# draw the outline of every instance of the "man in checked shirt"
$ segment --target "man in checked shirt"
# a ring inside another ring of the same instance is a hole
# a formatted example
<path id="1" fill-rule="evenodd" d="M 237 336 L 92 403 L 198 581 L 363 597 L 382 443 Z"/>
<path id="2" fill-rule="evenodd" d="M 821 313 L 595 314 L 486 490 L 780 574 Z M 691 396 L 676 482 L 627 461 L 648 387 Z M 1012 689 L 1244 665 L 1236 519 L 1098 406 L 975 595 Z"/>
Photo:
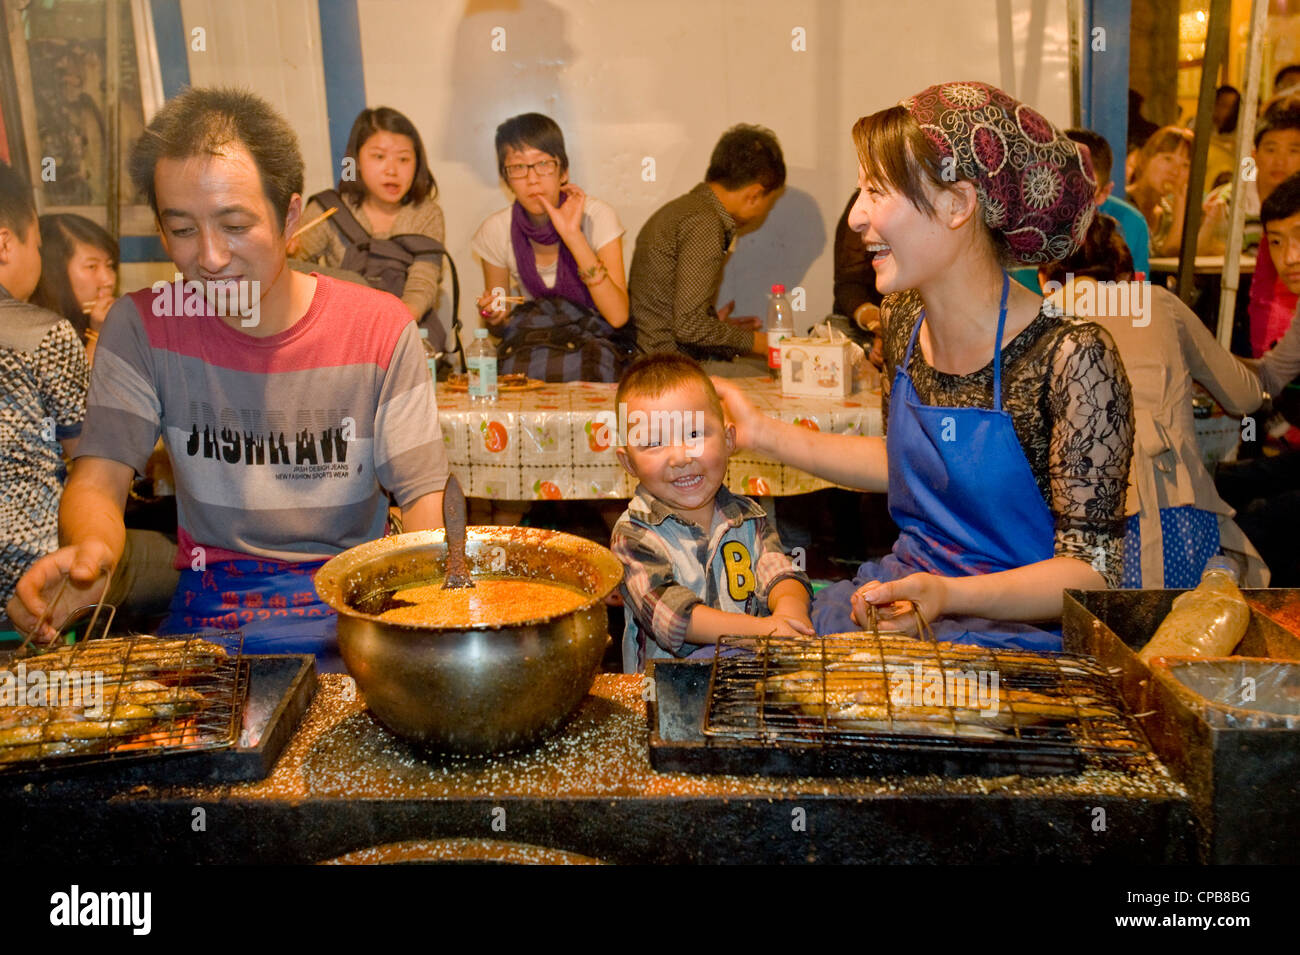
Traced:
<path id="1" fill-rule="evenodd" d="M 735 302 L 715 307 L 725 264 L 739 229 L 762 222 L 783 190 L 786 174 L 781 148 L 774 134 L 765 127 L 741 124 L 726 131 L 714 148 L 704 182 L 662 207 L 645 224 L 638 235 L 629 278 L 630 309 L 636 329 L 638 349 L 644 353 L 681 352 L 703 363 L 708 373 L 732 378 L 767 374 L 767 342 L 758 317 L 730 315 Z"/>

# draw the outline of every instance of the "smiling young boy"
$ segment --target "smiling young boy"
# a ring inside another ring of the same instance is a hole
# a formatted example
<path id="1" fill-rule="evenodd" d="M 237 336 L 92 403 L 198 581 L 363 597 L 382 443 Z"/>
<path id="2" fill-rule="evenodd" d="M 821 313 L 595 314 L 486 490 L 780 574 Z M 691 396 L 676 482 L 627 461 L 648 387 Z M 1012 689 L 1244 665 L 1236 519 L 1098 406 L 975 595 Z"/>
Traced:
<path id="1" fill-rule="evenodd" d="M 647 659 L 686 657 L 726 635 L 811 634 L 809 580 L 783 551 L 776 528 L 756 501 L 730 492 L 724 485 L 728 460 L 735 448 L 735 427 L 725 423 L 720 398 L 700 365 L 684 355 L 660 354 L 640 358 L 624 374 L 615 399 L 628 431 L 616 453 L 623 465 L 640 483 L 628 508 L 614 527 L 611 546 L 626 568 L 622 590 L 627 614 L 623 645 L 624 671 L 641 672 Z"/>

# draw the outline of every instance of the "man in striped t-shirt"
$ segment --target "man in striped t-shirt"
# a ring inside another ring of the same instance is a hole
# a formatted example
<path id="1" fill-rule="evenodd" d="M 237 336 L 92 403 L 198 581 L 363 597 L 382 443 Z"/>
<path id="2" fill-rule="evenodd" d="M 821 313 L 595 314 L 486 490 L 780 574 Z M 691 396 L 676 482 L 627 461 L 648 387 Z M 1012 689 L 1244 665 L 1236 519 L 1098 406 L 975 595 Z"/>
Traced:
<path id="1" fill-rule="evenodd" d="M 408 531 L 441 526 L 441 500 L 447 472 L 430 375 L 415 326 L 400 301 L 386 293 L 288 269 L 284 247 L 301 220 L 302 161 L 293 132 L 265 102 L 244 92 L 200 89 L 184 92 L 161 109 L 132 153 L 132 175 L 155 209 L 165 247 L 185 280 L 129 294 L 112 307 L 99 340 L 82 438 L 60 511 L 62 549 L 34 565 L 18 586 L 18 626 L 33 627 L 64 572 L 71 570 L 69 609 L 99 595 L 105 571 L 122 556 L 124 501 L 134 473 L 140 472 L 161 434 L 176 474 L 181 581 L 161 633 L 240 628 L 247 652 L 315 652 L 324 668 L 338 667 L 332 613 L 315 595 L 311 575 L 327 557 L 384 533 L 388 493 L 396 499 Z"/>

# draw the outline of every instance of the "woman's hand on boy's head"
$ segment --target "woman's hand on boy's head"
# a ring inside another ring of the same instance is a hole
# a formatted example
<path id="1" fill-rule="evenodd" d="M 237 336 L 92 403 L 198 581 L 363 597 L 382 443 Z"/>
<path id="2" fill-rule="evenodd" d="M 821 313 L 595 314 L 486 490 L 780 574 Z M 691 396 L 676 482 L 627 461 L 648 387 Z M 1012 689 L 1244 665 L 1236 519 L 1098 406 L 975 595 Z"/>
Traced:
<path id="1" fill-rule="evenodd" d="M 735 450 L 754 449 L 758 428 L 765 417 L 733 383 L 725 379 L 712 378 L 716 390 L 723 404 L 726 423 L 733 425 L 735 430 Z"/>

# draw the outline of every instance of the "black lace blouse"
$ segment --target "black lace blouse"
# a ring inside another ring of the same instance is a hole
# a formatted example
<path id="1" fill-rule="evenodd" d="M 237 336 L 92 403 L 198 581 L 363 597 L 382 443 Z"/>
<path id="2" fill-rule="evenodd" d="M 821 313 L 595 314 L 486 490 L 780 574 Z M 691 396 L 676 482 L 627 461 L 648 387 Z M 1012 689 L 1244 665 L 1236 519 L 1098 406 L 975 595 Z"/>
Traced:
<path id="1" fill-rule="evenodd" d="M 1062 316 L 1045 306 L 1028 326 L 1003 347 L 1003 401 L 1042 496 L 1055 519 L 1055 554 L 1084 560 L 1105 577 L 1110 587 L 1117 587 L 1121 576 L 1126 494 L 1134 430 L 1131 388 L 1110 334 L 1096 324 Z M 917 343 L 908 370 L 920 399 L 929 405 L 993 408 L 993 364 L 969 375 L 950 375 L 929 366 Z M 883 408 L 887 428 L 890 387 L 922 308 L 919 292 L 910 290 L 885 297 L 882 307 L 886 372 L 883 381 Z"/>

